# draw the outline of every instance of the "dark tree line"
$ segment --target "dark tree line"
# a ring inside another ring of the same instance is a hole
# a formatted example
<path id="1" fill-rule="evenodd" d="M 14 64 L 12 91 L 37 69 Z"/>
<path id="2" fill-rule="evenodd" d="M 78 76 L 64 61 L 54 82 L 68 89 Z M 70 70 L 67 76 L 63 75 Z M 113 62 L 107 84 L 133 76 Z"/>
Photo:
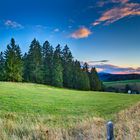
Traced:
<path id="1" fill-rule="evenodd" d="M 0 55 L 0 80 L 3 81 L 21 82 L 22 81 L 27 82 L 40 83 L 54 86 L 59 87 L 63 87 L 82 90 L 98 90 L 98 91 L 102 90 L 102 83 L 99 78 L 95 68 L 90 69 L 89 71 L 89 67 L 87 63 L 81 66 L 80 62 L 74 59 L 70 50 L 67 45 L 66 45 L 62 50 L 60 45 L 59 44 L 54 48 L 52 47 L 48 41 L 47 41 L 41 46 L 39 42 L 35 39 L 32 41 L 29 47 L 29 51 L 23 55 L 22 54 L 19 45 L 16 44 L 14 39 L 12 37 L 10 44 L 7 45 L 7 48 L 5 52 L 1 52 Z"/>

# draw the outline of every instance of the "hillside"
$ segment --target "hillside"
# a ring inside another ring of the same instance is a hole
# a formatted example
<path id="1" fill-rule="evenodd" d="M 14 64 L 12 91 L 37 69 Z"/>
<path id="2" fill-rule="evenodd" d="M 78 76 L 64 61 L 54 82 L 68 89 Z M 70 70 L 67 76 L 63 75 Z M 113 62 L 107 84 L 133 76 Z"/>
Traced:
<path id="1" fill-rule="evenodd" d="M 58 132 L 60 127 L 62 130 L 63 128 L 67 129 L 74 128 L 76 124 L 84 121 L 85 120 L 90 120 L 93 118 L 99 118 L 99 121 L 112 119 L 114 120 L 115 115 L 120 111 L 131 106 L 131 105 L 135 104 L 140 101 L 140 95 L 131 95 L 121 94 L 107 93 L 87 91 L 80 91 L 64 89 L 60 88 L 56 88 L 48 86 L 36 84 L 16 83 L 0 82 L 0 106 L 1 110 L 0 111 L 0 124 L 2 128 L 0 137 L 8 139 L 9 137 L 13 139 L 17 138 L 26 139 L 34 137 L 38 139 L 44 139 L 41 137 L 46 137 L 42 132 L 46 132 L 47 134 L 48 129 L 57 128 Z M 52 135 L 55 135 L 54 131 Z"/>
<path id="2" fill-rule="evenodd" d="M 107 82 L 116 81 L 129 80 L 140 80 L 140 74 L 117 74 L 103 73 L 99 73 L 99 76 L 102 81 Z"/>

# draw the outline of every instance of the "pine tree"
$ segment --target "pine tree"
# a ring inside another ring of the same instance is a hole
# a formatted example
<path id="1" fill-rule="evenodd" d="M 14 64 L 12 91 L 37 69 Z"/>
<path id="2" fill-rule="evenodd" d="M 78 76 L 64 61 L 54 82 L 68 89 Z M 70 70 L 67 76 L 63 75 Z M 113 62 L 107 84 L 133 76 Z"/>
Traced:
<path id="1" fill-rule="evenodd" d="M 11 42 L 7 47 L 7 50 L 5 52 L 5 67 L 6 79 L 7 81 L 11 81 L 15 82 L 16 81 L 22 81 L 23 69 L 22 58 L 21 51 L 19 46 L 15 44 L 15 41 L 12 37 Z"/>
<path id="2" fill-rule="evenodd" d="M 43 83 L 50 85 L 52 85 L 52 76 L 53 62 L 53 48 L 47 40 L 43 45 Z"/>
<path id="3" fill-rule="evenodd" d="M 83 76 L 83 81 L 84 85 L 83 86 L 84 90 L 90 90 L 90 82 L 89 77 L 90 79 L 89 69 L 89 65 L 86 63 L 84 63 L 83 67 L 82 78 Z"/>
<path id="4" fill-rule="evenodd" d="M 63 87 L 63 69 L 62 64 L 61 49 L 59 44 L 55 49 L 53 58 L 53 62 L 52 77 L 52 85 L 55 86 L 59 87 Z"/>
<path id="5" fill-rule="evenodd" d="M 63 83 L 64 87 L 71 88 L 73 87 L 72 78 L 73 78 L 72 65 L 73 57 L 71 52 L 67 45 L 66 45 L 63 50 L 62 53 L 62 57 L 63 71 Z"/>
<path id="6" fill-rule="evenodd" d="M 91 90 L 97 91 L 101 91 L 102 89 L 102 83 L 99 78 L 98 74 L 95 68 L 92 68 L 90 74 L 90 84 Z"/>
<path id="7" fill-rule="evenodd" d="M 74 89 L 85 90 L 90 90 L 90 85 L 88 76 L 86 72 L 81 69 L 81 65 L 79 61 L 76 60 L 73 64 L 73 80 L 72 84 L 73 82 L 73 87 Z"/>
<path id="8" fill-rule="evenodd" d="M 90 90 L 90 85 L 89 78 L 87 73 L 84 69 L 84 67 L 82 70 L 80 62 L 76 60 L 77 61 L 73 61 L 73 67 L 72 65 L 73 73 L 73 81 L 72 79 L 73 87 L 74 89 L 83 90 Z"/>
<path id="9" fill-rule="evenodd" d="M 29 78 L 29 68 L 28 61 L 28 57 L 27 53 L 25 53 L 22 59 L 23 61 L 23 79 L 25 82 L 29 82 L 30 81 Z"/>
<path id="10" fill-rule="evenodd" d="M 86 72 L 82 71 L 81 72 L 80 80 L 81 79 L 79 82 L 80 82 L 80 89 L 83 90 L 90 90 L 90 83 L 89 78 Z"/>
<path id="11" fill-rule="evenodd" d="M 76 89 L 80 89 L 80 84 L 79 83 L 80 79 L 79 79 L 81 71 L 80 64 L 80 62 L 76 60 L 77 61 L 73 61 L 73 67 L 72 65 L 73 75 L 72 80 L 73 88 Z"/>
<path id="12" fill-rule="evenodd" d="M 28 73 L 26 73 L 26 80 L 30 81 L 28 82 L 42 83 L 43 81 L 43 77 L 42 62 L 42 49 L 40 44 L 35 38 L 31 43 L 30 48 L 29 46 L 29 51 L 27 55 L 26 64 L 26 69 L 28 69 Z"/>
<path id="13" fill-rule="evenodd" d="M 0 81 L 6 80 L 5 79 L 4 74 L 5 62 L 3 54 L 3 52 L 1 52 L 0 55 Z"/>
<path id="14" fill-rule="evenodd" d="M 83 67 L 83 71 L 85 71 L 88 75 L 89 73 L 89 67 L 88 63 L 84 63 Z"/>

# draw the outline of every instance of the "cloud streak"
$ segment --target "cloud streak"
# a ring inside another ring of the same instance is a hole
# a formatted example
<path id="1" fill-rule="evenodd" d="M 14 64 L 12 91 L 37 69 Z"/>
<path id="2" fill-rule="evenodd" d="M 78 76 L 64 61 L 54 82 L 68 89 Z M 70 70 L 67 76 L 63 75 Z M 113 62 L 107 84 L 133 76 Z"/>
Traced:
<path id="1" fill-rule="evenodd" d="M 104 12 L 103 13 L 99 19 L 98 19 L 94 22 L 93 23 L 94 26 L 98 25 L 102 23 L 104 23 L 104 25 L 108 25 L 117 21 L 125 17 L 132 16 L 139 16 L 140 14 L 140 4 L 138 3 L 131 3 L 127 0 L 111 0 L 111 2 L 115 3 L 119 3 L 119 5 L 114 7 L 111 9 Z"/>
<path id="2" fill-rule="evenodd" d="M 110 61 L 108 60 L 101 60 L 97 61 L 88 61 L 88 64 L 92 64 L 99 63 L 106 63 Z"/>
<path id="3" fill-rule="evenodd" d="M 25 27 L 24 26 L 14 21 L 10 20 L 6 20 L 4 23 L 5 26 L 9 28 L 21 29 Z"/>
<path id="4" fill-rule="evenodd" d="M 117 3 L 124 4 L 129 2 L 129 0 L 101 0 L 103 1 L 98 1 L 97 4 L 98 7 L 102 7 L 108 4 L 112 3 L 117 4 Z"/>
<path id="5" fill-rule="evenodd" d="M 91 31 L 87 28 L 83 27 L 77 30 L 71 34 L 71 37 L 75 39 L 86 38 L 91 34 Z"/>

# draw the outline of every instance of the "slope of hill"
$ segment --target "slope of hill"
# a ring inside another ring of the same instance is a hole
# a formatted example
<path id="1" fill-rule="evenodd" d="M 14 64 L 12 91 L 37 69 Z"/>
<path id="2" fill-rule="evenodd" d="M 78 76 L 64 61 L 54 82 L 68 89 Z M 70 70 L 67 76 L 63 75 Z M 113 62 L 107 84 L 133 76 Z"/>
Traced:
<path id="1" fill-rule="evenodd" d="M 0 82 L 0 127 L 1 125 L 0 134 L 0 138 L 3 139 L 34 139 L 32 138 L 39 139 L 46 139 L 46 137 L 50 137 L 47 139 L 55 139 L 51 137 L 56 135 L 55 140 L 57 140 L 57 136 L 61 137 L 65 133 L 73 135 L 78 135 L 76 130 L 74 130 L 74 127 L 84 121 L 89 120 L 97 120 L 97 126 L 99 122 L 106 123 L 102 120 L 114 119 L 115 114 L 124 109 L 129 107 L 134 104 L 140 101 L 140 95 L 131 95 L 129 96 L 125 94 L 121 94 L 107 93 L 87 91 L 80 91 L 72 90 L 57 88 L 52 87 L 38 84 L 14 83 Z M 70 133 L 67 131 L 65 132 L 66 129 L 71 129 Z M 94 119 L 92 118 L 97 117 Z"/>
<path id="2" fill-rule="evenodd" d="M 105 82 L 116 81 L 129 80 L 140 80 L 140 74 L 115 74 L 103 73 L 99 73 L 99 76 L 101 80 Z"/>

